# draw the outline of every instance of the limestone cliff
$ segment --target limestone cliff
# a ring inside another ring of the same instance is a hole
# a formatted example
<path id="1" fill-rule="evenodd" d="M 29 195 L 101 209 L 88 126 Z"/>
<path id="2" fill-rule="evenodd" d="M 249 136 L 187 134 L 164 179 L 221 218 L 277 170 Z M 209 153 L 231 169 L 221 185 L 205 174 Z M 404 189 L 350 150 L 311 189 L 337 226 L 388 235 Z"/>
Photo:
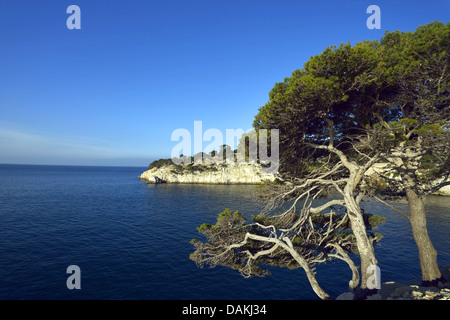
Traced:
<path id="1" fill-rule="evenodd" d="M 234 163 L 232 164 L 221 164 L 189 166 L 180 166 L 170 165 L 153 168 L 142 173 L 138 178 L 148 183 L 172 183 L 195 184 L 259 184 L 266 180 L 272 181 L 276 178 L 274 174 L 265 173 L 262 169 L 261 165 L 244 163 L 238 164 Z"/>
<path id="2" fill-rule="evenodd" d="M 152 168 L 142 173 L 138 178 L 150 184 L 159 183 L 201 184 L 259 184 L 266 180 L 273 181 L 277 177 L 273 174 L 265 173 L 260 164 L 241 163 L 241 164 L 234 163 L 230 164 L 215 164 L 211 163 L 204 165 L 177 165 L 171 164 L 167 161 L 165 165 Z M 386 174 L 388 171 L 385 163 L 376 163 L 368 170 L 367 175 L 377 178 L 376 172 Z M 433 194 L 450 196 L 450 185 L 442 188 Z M 396 179 L 400 179 L 398 176 Z"/>

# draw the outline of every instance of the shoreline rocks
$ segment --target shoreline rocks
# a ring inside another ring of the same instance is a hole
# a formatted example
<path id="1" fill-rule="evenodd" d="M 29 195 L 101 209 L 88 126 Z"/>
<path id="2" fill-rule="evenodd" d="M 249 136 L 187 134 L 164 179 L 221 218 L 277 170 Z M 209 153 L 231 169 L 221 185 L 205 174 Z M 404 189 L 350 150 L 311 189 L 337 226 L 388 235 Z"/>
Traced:
<path id="1" fill-rule="evenodd" d="M 440 289 L 436 287 L 425 287 L 417 285 L 407 285 L 399 283 L 393 282 L 386 282 L 381 285 L 381 289 L 375 294 L 368 296 L 365 300 L 450 300 L 450 288 L 444 288 Z M 337 297 L 336 300 L 354 300 L 354 294 L 351 292 L 345 292 Z"/>
<path id="2" fill-rule="evenodd" d="M 381 289 L 378 290 L 376 294 L 371 295 L 366 298 L 366 300 L 450 300 L 450 266 L 443 267 L 439 267 L 443 276 L 448 282 L 442 284 L 441 282 L 438 287 L 426 287 L 420 285 L 421 280 L 414 280 L 407 283 L 398 283 L 393 281 L 387 282 L 381 284 Z M 345 292 L 337 297 L 336 300 L 354 300 L 354 294 L 351 292 Z"/>

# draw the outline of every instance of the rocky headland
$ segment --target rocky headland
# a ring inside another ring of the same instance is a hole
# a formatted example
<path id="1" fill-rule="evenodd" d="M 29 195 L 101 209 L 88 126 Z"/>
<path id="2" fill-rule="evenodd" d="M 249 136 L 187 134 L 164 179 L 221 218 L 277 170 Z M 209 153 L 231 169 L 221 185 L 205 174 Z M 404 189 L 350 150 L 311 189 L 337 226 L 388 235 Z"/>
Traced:
<path id="1" fill-rule="evenodd" d="M 209 158 L 198 163 L 193 162 L 186 164 L 174 164 L 171 159 L 162 159 L 154 161 L 149 165 L 148 170 L 142 173 L 138 178 L 150 184 L 167 183 L 192 184 L 260 184 L 266 181 L 274 181 L 277 177 L 276 173 L 271 173 L 259 163 L 253 163 L 247 162 L 239 163 L 235 162 L 217 161 L 217 158 Z M 389 175 L 389 170 L 386 163 L 375 163 L 365 174 L 373 179 L 367 180 L 376 184 L 375 188 L 380 188 L 387 183 L 380 175 Z M 446 185 L 432 193 L 436 195 L 450 196 L 450 185 Z M 432 184 L 436 185 L 444 181 L 441 179 Z M 400 179 L 399 176 L 393 179 Z"/>
<path id="2" fill-rule="evenodd" d="M 275 180 L 275 174 L 267 173 L 260 164 L 240 163 L 223 164 L 196 164 L 180 165 L 168 164 L 161 166 L 156 166 L 142 173 L 138 178 L 150 184 L 159 183 L 201 184 L 260 184 L 266 181 L 271 181 Z"/>
<path id="3" fill-rule="evenodd" d="M 260 163 L 242 163 L 218 163 L 213 161 L 207 162 L 176 165 L 169 159 L 162 159 L 152 163 L 147 170 L 140 175 L 139 178 L 149 184 L 166 183 L 193 184 L 260 184 L 266 181 L 273 181 L 277 178 L 276 174 L 267 172 Z M 385 164 L 375 164 L 370 168 L 366 174 L 372 177 L 379 180 L 378 173 L 385 173 Z M 433 193 L 436 195 L 450 196 L 450 185 L 447 185 Z"/>

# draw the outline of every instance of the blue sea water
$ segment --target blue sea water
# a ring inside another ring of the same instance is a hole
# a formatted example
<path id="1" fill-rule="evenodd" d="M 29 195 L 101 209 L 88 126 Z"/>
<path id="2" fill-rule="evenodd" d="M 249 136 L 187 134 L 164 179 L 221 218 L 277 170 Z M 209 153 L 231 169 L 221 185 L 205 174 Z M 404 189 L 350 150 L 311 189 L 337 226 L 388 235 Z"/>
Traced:
<path id="1" fill-rule="evenodd" d="M 87 167 L 63 166 L 0 165 L 0 299 L 150 299 L 154 300 L 207 299 L 257 300 L 262 299 L 280 300 L 287 299 L 317 299 L 301 269 L 293 270 L 271 268 L 272 275 L 265 278 L 243 278 L 238 272 L 222 267 L 200 269 L 188 258 L 193 249 L 189 241 L 200 236 L 195 228 L 205 222 L 214 223 L 219 212 L 226 208 L 240 211 L 247 215 L 259 213 L 259 206 L 247 196 L 255 189 L 252 185 L 148 185 L 136 178 L 146 169 L 134 167 Z M 389 221 L 377 230 L 385 236 L 376 250 L 382 281 L 406 281 L 420 277 L 420 268 L 417 257 L 417 251 L 407 219 L 377 203 L 367 202 L 362 205 L 367 210 L 387 217 Z M 426 198 L 429 234 L 439 254 L 439 264 L 450 265 L 450 197 L 433 197 Z M 317 266 L 318 283 L 333 297 L 346 290 L 351 274 L 346 264 L 341 261 Z M 81 290 L 68 290 L 66 268 L 71 265 L 78 265 L 81 271 Z M 397 205 L 407 211 L 406 203 L 398 203 Z"/>

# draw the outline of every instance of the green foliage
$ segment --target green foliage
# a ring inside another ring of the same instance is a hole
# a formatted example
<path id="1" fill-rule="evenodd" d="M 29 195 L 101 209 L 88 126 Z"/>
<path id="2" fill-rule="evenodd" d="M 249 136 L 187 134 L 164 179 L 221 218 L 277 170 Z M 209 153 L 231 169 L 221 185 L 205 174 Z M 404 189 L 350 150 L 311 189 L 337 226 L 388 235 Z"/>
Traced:
<path id="1" fill-rule="evenodd" d="M 353 46 L 349 43 L 328 47 L 321 53 L 310 58 L 301 69 L 296 70 L 281 82 L 276 83 L 269 94 L 269 101 L 259 109 L 253 124 L 256 129 L 275 128 L 280 129 L 280 173 L 286 177 L 307 175 L 315 168 L 317 160 L 327 152 L 315 149 L 310 144 L 321 145 L 327 144 L 329 140 L 329 123 L 325 120 L 332 120 L 334 125 L 335 143 L 342 151 L 354 154 L 353 159 L 357 159 L 358 155 L 352 149 L 352 144 L 357 136 L 362 134 L 363 130 L 377 130 L 377 135 L 373 137 L 372 150 L 387 152 L 398 146 L 410 147 L 420 139 L 429 141 L 422 145 L 434 153 L 438 152 L 431 142 L 435 138 L 445 140 L 442 136 L 448 131 L 450 90 L 449 85 L 450 23 L 434 22 L 420 27 L 414 32 L 386 32 L 381 41 L 365 41 L 357 43 Z M 444 153 L 440 158 L 444 159 L 447 157 Z"/>
<path id="2" fill-rule="evenodd" d="M 199 233 L 203 233 L 201 232 L 208 230 L 212 228 L 212 225 L 211 224 L 203 223 L 202 225 L 196 228 Z"/>
<path id="3" fill-rule="evenodd" d="M 259 223 L 266 226 L 271 224 L 272 223 L 272 219 L 268 215 L 261 213 L 257 215 L 252 215 L 251 218 L 255 223 Z"/>
<path id="4" fill-rule="evenodd" d="M 194 163 L 194 157 L 191 157 L 191 163 L 177 165 L 173 163 L 172 159 L 160 159 L 154 161 L 148 165 L 147 170 L 156 168 L 157 169 L 167 167 L 165 168 L 170 168 L 172 173 L 177 174 L 191 173 L 202 172 L 215 172 L 219 170 L 216 164 L 198 164 Z M 223 164 L 225 166 L 227 165 Z"/>
<path id="5" fill-rule="evenodd" d="M 369 224 L 371 227 L 371 229 L 375 229 L 379 227 L 378 226 L 387 221 L 387 219 L 386 217 L 382 217 L 378 215 L 370 215 L 369 220 Z"/>
<path id="6" fill-rule="evenodd" d="M 216 224 L 213 225 L 205 223 L 203 224 L 199 227 L 197 227 L 197 231 L 201 233 L 211 230 L 224 227 L 231 228 L 237 227 L 245 223 L 245 220 L 242 214 L 238 211 L 234 212 L 227 208 L 223 211 L 224 212 L 219 213 Z"/>
<path id="7" fill-rule="evenodd" d="M 170 158 L 168 159 L 162 159 L 156 160 L 149 164 L 147 168 L 149 170 L 155 168 L 160 168 L 166 166 L 174 165 L 172 159 Z"/>
<path id="8" fill-rule="evenodd" d="M 233 220 L 233 224 L 239 224 L 246 221 L 245 220 L 242 214 L 238 211 L 236 211 L 234 212 L 227 208 L 222 212 L 219 215 L 217 221 L 217 225 L 225 223 L 231 220 L 232 222 Z"/>
<path id="9" fill-rule="evenodd" d="M 374 235 L 373 235 L 375 240 L 378 241 L 379 241 L 385 237 L 380 233 L 374 233 Z"/>
<path id="10" fill-rule="evenodd" d="M 444 130 L 441 125 L 433 124 L 427 124 L 422 126 L 421 126 L 415 130 L 415 133 L 419 134 L 423 134 L 428 133 L 432 135 L 437 135 L 443 133 Z"/>
<path id="11" fill-rule="evenodd" d="M 422 157 L 420 165 L 420 169 L 435 169 L 436 167 L 436 163 L 438 163 L 438 159 L 434 156 L 429 154 L 427 154 Z"/>

